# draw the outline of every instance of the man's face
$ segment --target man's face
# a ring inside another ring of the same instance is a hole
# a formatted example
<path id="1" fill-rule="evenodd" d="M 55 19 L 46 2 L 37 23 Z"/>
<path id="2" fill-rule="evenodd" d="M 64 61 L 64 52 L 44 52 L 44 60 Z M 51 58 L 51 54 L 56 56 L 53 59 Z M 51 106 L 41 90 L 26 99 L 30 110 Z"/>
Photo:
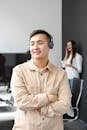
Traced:
<path id="1" fill-rule="evenodd" d="M 30 51 L 33 59 L 41 59 L 48 58 L 48 54 L 50 49 L 49 48 L 48 43 L 48 39 L 46 35 L 44 34 L 37 34 L 31 38 L 30 41 Z"/>

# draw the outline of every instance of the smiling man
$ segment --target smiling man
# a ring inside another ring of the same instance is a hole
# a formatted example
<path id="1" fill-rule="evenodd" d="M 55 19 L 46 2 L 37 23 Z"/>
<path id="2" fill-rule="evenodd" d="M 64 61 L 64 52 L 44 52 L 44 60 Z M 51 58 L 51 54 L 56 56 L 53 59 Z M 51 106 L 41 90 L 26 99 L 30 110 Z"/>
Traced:
<path id="1" fill-rule="evenodd" d="M 63 114 L 64 114 L 68 111 L 70 107 L 71 97 L 71 93 L 70 91 L 66 73 L 64 70 L 50 63 L 49 57 L 49 53 L 50 51 L 53 47 L 54 46 L 52 37 L 47 31 L 43 30 L 34 30 L 30 35 L 30 46 L 31 60 L 24 63 L 16 66 L 13 70 L 11 81 L 11 84 L 12 92 L 17 109 L 14 123 L 13 130 L 63 130 Z"/>

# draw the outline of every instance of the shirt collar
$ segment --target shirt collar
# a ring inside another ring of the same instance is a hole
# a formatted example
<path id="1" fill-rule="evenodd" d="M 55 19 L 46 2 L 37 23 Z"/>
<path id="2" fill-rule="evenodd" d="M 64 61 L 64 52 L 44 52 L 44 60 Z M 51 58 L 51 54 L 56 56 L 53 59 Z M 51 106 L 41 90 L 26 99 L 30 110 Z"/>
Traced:
<path id="1" fill-rule="evenodd" d="M 40 69 L 34 64 L 32 59 L 28 61 L 29 67 L 30 70 L 35 71 L 40 71 Z M 53 66 L 50 61 L 49 61 L 46 67 L 42 69 L 45 70 L 46 70 L 46 69 L 50 71 L 52 71 Z"/>

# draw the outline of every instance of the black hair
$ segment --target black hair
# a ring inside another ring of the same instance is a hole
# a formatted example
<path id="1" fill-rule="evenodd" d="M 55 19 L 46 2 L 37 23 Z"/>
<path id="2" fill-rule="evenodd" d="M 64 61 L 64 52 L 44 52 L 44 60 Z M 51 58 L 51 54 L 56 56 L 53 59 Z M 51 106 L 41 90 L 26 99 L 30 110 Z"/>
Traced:
<path id="1" fill-rule="evenodd" d="M 45 34 L 47 37 L 50 43 L 52 39 L 52 37 L 47 31 L 43 30 L 34 30 L 30 35 L 30 39 L 34 36 L 38 34 Z"/>

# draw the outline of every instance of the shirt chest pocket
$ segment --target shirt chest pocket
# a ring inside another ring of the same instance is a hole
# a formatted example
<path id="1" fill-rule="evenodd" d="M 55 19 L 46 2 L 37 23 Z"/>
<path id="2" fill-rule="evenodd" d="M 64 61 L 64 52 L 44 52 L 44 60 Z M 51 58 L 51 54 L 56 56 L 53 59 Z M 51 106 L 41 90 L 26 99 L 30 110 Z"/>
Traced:
<path id="1" fill-rule="evenodd" d="M 29 94 L 35 95 L 39 93 L 40 93 L 40 86 L 37 78 L 35 78 L 35 76 L 28 75 L 28 79 L 26 76 L 26 79 L 24 81 L 26 88 Z M 33 78 L 32 79 L 32 77 L 33 77 Z"/>
<path id="2" fill-rule="evenodd" d="M 37 85 L 35 85 L 31 84 L 33 85 L 28 84 L 27 87 L 28 93 L 31 94 L 35 95 L 39 93 L 40 93 L 40 87 Z"/>

